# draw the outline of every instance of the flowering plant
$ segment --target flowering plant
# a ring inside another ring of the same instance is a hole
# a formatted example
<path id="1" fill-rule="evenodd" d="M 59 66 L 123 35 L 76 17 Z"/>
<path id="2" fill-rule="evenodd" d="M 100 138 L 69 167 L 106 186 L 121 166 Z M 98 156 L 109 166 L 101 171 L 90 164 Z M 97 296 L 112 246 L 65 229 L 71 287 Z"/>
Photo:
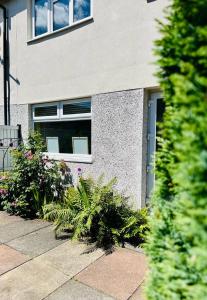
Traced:
<path id="1" fill-rule="evenodd" d="M 9 185 L 8 196 L 3 202 L 3 208 L 9 212 L 12 213 L 18 214 L 25 217 L 34 217 L 41 214 L 43 204 L 53 201 L 59 201 L 63 198 L 65 184 L 62 177 L 63 171 L 63 162 L 60 169 L 59 166 L 55 161 L 51 160 L 46 156 L 42 154 L 46 149 L 41 137 L 39 133 L 34 132 L 30 134 L 26 145 L 24 144 L 20 145 L 17 149 L 13 150 L 13 160 L 14 168 L 11 174 L 11 180 L 12 184 Z M 65 173 L 66 175 L 66 166 L 65 168 Z"/>
<path id="2" fill-rule="evenodd" d="M 9 178 L 8 174 L 3 173 L 1 174 L 0 175 L 0 208 L 2 208 L 2 204 L 4 200 L 8 198 L 8 190 Z"/>

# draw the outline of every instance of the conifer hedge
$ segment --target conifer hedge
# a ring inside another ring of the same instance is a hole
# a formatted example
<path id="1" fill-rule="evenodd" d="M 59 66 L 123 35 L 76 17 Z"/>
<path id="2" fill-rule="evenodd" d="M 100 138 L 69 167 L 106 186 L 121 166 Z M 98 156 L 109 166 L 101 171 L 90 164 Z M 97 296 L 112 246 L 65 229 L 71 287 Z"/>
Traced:
<path id="1" fill-rule="evenodd" d="M 159 77 L 161 87 L 163 91 L 166 105 L 166 110 L 163 123 L 161 127 L 162 139 L 160 143 L 160 148 L 156 156 L 156 189 L 152 201 L 151 230 L 147 248 L 150 264 L 150 269 L 146 292 L 148 300 L 207 300 L 207 0 L 171 0 L 172 5 L 167 9 L 167 21 L 160 25 L 161 29 L 161 39 L 156 42 L 156 51 L 158 55 Z"/>

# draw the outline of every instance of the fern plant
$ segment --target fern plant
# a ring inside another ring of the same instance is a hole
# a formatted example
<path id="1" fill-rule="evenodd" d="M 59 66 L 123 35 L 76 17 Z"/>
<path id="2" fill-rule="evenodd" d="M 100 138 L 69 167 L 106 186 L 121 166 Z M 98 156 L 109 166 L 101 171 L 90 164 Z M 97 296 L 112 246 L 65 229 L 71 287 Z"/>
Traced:
<path id="1" fill-rule="evenodd" d="M 92 242 L 96 242 L 97 246 L 101 247 L 108 248 L 116 244 L 120 244 L 124 245 L 125 241 L 130 242 L 136 245 L 144 241 L 144 234 L 148 227 L 146 221 L 147 217 L 146 210 L 140 212 L 136 212 L 131 209 L 127 203 L 127 198 L 117 192 L 115 188 L 116 179 L 111 180 L 108 184 L 103 184 L 103 175 L 96 182 L 90 178 L 88 179 L 84 179 L 80 177 L 78 186 L 69 188 L 67 189 L 63 203 L 59 204 L 55 203 L 45 205 L 43 210 L 45 220 L 54 221 L 56 236 L 60 231 L 69 230 L 73 239 L 81 239 L 86 238 Z"/>

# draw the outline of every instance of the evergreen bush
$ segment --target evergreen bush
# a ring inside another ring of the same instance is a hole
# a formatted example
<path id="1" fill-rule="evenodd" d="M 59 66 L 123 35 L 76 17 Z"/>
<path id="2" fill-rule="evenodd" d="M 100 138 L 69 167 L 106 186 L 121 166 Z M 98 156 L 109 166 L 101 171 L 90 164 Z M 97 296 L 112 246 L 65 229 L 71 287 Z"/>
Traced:
<path id="1" fill-rule="evenodd" d="M 206 15 L 207 9 L 207 0 L 172 0 L 172 4 L 167 10 L 167 19 L 164 23 L 160 23 L 162 38 L 156 42 L 156 51 L 159 57 L 158 62 L 160 69 L 158 73 L 166 104 L 166 110 L 161 130 L 162 138 L 160 142 L 160 149 L 156 156 L 156 189 L 152 200 L 151 231 L 147 246 L 150 268 L 149 278 L 147 284 L 147 300 L 202 300 L 207 299 L 207 19 Z"/>

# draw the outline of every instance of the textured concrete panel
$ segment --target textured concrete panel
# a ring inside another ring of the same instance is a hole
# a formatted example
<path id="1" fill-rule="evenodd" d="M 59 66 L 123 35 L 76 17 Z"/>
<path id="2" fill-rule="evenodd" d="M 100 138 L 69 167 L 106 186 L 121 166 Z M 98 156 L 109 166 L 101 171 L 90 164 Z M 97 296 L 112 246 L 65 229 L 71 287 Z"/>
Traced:
<path id="1" fill-rule="evenodd" d="M 20 124 L 22 125 L 22 133 L 23 139 L 27 139 L 28 133 L 31 128 L 31 115 L 30 106 L 26 104 L 24 105 L 11 105 L 11 125 L 15 125 Z"/>
<path id="2" fill-rule="evenodd" d="M 17 250 L 31 257 L 35 257 L 51 249 L 52 249 L 65 242 L 65 240 L 63 239 L 55 239 L 54 231 L 52 226 L 51 226 L 44 228 L 13 240 L 6 244 Z"/>
<path id="3" fill-rule="evenodd" d="M 86 252 L 88 248 L 85 244 L 74 242 L 69 241 L 48 252 L 36 258 L 37 261 L 41 263 L 42 262 L 46 262 L 50 264 L 58 270 L 69 276 L 71 278 L 89 265 L 103 255 L 103 253 L 101 250 L 97 250 L 93 252 L 89 253 L 86 253 Z"/>
<path id="4" fill-rule="evenodd" d="M 5 300 L 39 300 L 44 298 L 67 281 L 69 277 L 43 262 L 39 263 L 34 260 L 32 260 L 9 272 L 5 274 L 0 277 L 0 299 Z"/>
<path id="5" fill-rule="evenodd" d="M 0 226 L 0 242 L 4 243 L 7 242 L 8 242 L 16 238 L 27 234 L 37 230 L 44 227 L 49 226 L 50 224 L 44 221 L 38 220 L 23 220 L 21 221 L 12 223 Z"/>
<path id="6" fill-rule="evenodd" d="M 127 300 L 142 282 L 143 282 L 147 268 L 146 259 L 144 255 L 130 250 L 124 249 L 120 249 L 109 255 L 103 257 L 87 268 L 76 276 L 75 279 L 85 284 L 103 292 L 106 294 L 110 295 L 116 299 L 123 300 Z"/>
<path id="7" fill-rule="evenodd" d="M 137 90 L 125 91 L 113 93 L 97 95 L 92 98 L 93 117 L 92 122 L 92 150 L 94 163 L 93 164 L 93 174 L 95 175 L 104 173 L 108 179 L 116 176 L 118 180 L 118 188 L 121 190 L 126 190 L 127 195 L 134 197 L 133 201 L 136 207 L 141 207 L 143 202 L 144 194 L 142 190 L 146 188 L 142 186 L 143 166 L 142 162 L 143 160 L 143 122 L 144 100 L 144 89 L 139 89 Z"/>
<path id="8" fill-rule="evenodd" d="M 16 126 L 18 124 L 22 125 L 22 133 L 23 139 L 27 139 L 28 133 L 31 128 L 31 115 L 30 106 L 26 104 L 22 104 L 16 105 L 12 104 L 10 107 L 10 118 L 11 116 L 10 122 L 12 126 Z M 4 120 L 3 107 L 4 106 L 0 105 L 0 125 L 4 125 Z"/>
<path id="9" fill-rule="evenodd" d="M 3 105 L 0 105 L 0 125 L 4 125 L 4 112 Z"/>
<path id="10" fill-rule="evenodd" d="M 20 265 L 28 260 L 30 259 L 28 257 L 13 249 L 5 245 L 0 245 L 0 275 Z"/>
<path id="11" fill-rule="evenodd" d="M 92 300 L 112 300 L 115 299 L 111 297 L 106 295 L 80 283 L 73 280 L 70 280 L 65 284 L 53 293 L 48 297 L 44 300 Z"/>

